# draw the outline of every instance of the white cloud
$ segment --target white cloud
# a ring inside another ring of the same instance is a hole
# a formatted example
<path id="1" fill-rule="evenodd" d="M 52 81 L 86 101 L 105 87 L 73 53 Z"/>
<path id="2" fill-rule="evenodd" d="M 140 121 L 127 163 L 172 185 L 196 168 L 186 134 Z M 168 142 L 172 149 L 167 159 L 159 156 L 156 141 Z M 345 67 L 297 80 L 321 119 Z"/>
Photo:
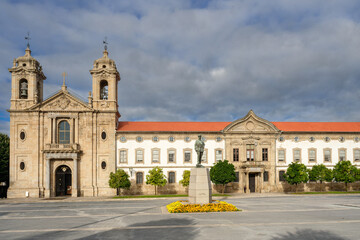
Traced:
<path id="1" fill-rule="evenodd" d="M 32 35 L 31 47 L 34 55 L 41 63 L 48 78 L 45 82 L 45 95 L 58 91 L 62 83 L 61 72 L 68 72 L 67 85 L 85 97 L 92 86 L 89 72 L 95 59 L 101 57 L 103 36 L 108 36 L 110 57 L 115 60 L 122 78 L 119 85 L 119 109 L 123 120 L 132 119 L 174 121 L 192 120 L 205 121 L 230 121 L 243 116 L 251 109 L 261 116 L 273 121 L 360 121 L 359 106 L 360 72 L 358 67 L 360 60 L 357 50 L 360 45 L 360 18 L 356 17 L 360 7 L 358 1 L 328 1 L 324 4 L 316 1 L 233 1 L 211 1 L 200 8 L 194 7 L 190 1 L 167 1 L 167 5 L 160 1 L 130 1 L 110 2 L 97 1 L 81 6 L 75 3 L 68 4 L 43 1 L 15 3 L 3 0 L 0 4 L 0 44 L 5 47 L 0 49 L 0 65 L 10 67 L 13 57 L 23 55 L 24 44 L 23 35 L 29 30 Z M 6 82 L 0 96 L 0 111 L 4 112 L 8 105 L 10 96 L 9 74 L 5 68 L 1 68 L 0 77 Z"/>

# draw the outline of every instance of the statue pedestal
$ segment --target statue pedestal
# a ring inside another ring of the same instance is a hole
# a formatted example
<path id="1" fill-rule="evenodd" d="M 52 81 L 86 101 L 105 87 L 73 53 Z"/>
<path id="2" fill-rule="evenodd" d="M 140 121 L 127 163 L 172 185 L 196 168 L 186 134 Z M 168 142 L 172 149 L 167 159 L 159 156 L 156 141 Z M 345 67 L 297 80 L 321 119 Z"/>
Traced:
<path id="1" fill-rule="evenodd" d="M 191 169 L 190 177 L 189 190 L 189 203 L 192 204 L 207 204 L 212 202 L 212 191 L 209 172 L 209 169 L 205 168 L 195 168 Z"/>

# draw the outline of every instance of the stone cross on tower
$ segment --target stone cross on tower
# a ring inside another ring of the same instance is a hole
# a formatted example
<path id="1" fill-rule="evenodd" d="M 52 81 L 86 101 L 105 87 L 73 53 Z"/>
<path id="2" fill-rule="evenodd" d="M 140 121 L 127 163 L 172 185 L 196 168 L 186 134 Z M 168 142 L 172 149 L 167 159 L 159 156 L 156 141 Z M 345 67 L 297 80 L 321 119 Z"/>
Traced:
<path id="1" fill-rule="evenodd" d="M 65 84 L 65 78 L 67 75 L 67 73 L 65 72 L 62 73 L 63 79 L 63 81 L 62 90 L 66 91 L 67 90 L 67 86 Z"/>
<path id="2" fill-rule="evenodd" d="M 30 34 L 31 33 L 27 32 L 27 36 L 25 36 L 25 40 L 27 40 L 27 48 L 30 48 L 30 44 L 29 44 L 31 37 L 30 39 Z"/>
<path id="3" fill-rule="evenodd" d="M 104 46 L 104 50 L 107 51 L 107 47 L 108 43 L 107 41 L 107 37 L 105 37 L 103 41 Z"/>

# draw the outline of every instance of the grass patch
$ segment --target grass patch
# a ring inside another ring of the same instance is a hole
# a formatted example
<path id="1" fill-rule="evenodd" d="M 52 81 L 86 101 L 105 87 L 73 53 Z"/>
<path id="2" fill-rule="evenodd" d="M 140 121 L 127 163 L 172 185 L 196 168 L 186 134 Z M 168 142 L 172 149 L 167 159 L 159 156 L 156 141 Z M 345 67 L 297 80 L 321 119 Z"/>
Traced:
<path id="1" fill-rule="evenodd" d="M 183 213 L 204 212 L 218 212 L 241 211 L 233 205 L 223 201 L 221 201 L 215 200 L 217 201 L 213 201 L 213 203 L 205 204 L 188 204 L 187 201 L 177 201 L 170 204 L 166 206 L 168 211 L 171 213 Z"/>
<path id="2" fill-rule="evenodd" d="M 113 197 L 114 199 L 119 198 L 161 198 L 178 197 L 188 197 L 188 195 L 174 194 L 167 194 L 163 195 L 133 195 L 121 196 L 117 196 Z M 212 194 L 213 197 L 226 197 L 231 195 L 225 194 Z"/>
<path id="3" fill-rule="evenodd" d="M 353 191 L 349 192 L 343 191 L 329 191 L 327 192 L 306 192 L 290 193 L 293 194 L 299 194 L 297 195 L 306 194 L 359 194 L 360 192 L 360 191 Z"/>

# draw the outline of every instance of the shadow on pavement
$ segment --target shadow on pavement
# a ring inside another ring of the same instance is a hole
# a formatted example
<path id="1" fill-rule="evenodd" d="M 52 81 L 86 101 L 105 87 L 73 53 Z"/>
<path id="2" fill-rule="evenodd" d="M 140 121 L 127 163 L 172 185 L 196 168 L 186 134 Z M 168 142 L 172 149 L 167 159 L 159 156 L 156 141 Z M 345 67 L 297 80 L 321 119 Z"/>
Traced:
<path id="1" fill-rule="evenodd" d="M 316 231 L 309 229 L 302 229 L 304 230 L 299 230 L 293 233 L 289 232 L 283 235 L 281 235 L 277 237 L 272 238 L 272 240 L 290 240 L 288 239 L 295 240 L 341 240 L 345 240 L 348 238 L 344 238 L 337 235 L 333 233 L 326 231 Z"/>
<path id="2" fill-rule="evenodd" d="M 87 232 L 83 231 L 70 231 L 60 232 L 60 231 L 41 234 L 41 235 L 32 236 L 32 238 L 37 239 L 125 239 L 135 240 L 144 239 L 170 239 L 174 240 L 181 239 L 185 239 L 190 240 L 195 238 L 198 233 L 197 229 L 192 226 L 196 224 L 192 219 L 176 218 L 172 218 L 164 220 L 151 221 L 129 225 L 125 227 L 126 229 L 121 229 L 115 228 L 111 230 L 102 232 L 94 233 L 91 231 Z M 133 229 L 128 229 L 129 228 L 135 228 Z M 182 227 L 175 227 L 180 226 Z"/>

